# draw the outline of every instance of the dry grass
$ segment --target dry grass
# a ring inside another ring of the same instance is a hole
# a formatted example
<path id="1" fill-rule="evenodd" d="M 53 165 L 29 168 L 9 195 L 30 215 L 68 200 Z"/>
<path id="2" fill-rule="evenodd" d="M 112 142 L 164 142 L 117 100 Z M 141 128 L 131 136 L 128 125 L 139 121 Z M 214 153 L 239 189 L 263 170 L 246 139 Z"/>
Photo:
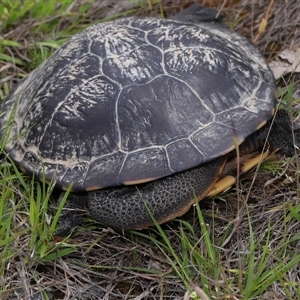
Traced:
<path id="1" fill-rule="evenodd" d="M 16 190 L 15 203 L 11 203 L 11 209 L 14 213 L 15 224 L 20 226 L 13 231 L 14 239 L 5 253 L 11 251 L 13 259 L 1 263 L 4 277 L 0 279 L 2 290 L 1 299 L 108 299 L 182 299 L 187 288 L 176 274 L 171 263 L 152 240 L 135 233 L 121 234 L 99 226 L 91 220 L 86 220 L 85 227 L 80 228 L 62 247 L 75 250 L 60 258 L 47 260 L 30 250 L 30 236 L 17 234 L 30 227 L 29 208 L 22 202 L 24 185 L 15 186 L 21 179 L 17 176 L 11 189 Z M 191 265 L 193 282 L 189 284 L 200 286 L 202 276 L 206 276 L 213 295 L 212 299 L 249 299 L 243 297 L 242 282 L 246 277 L 241 270 L 248 270 L 246 257 L 249 251 L 249 241 L 251 236 L 255 237 L 256 246 L 253 255 L 256 262 L 266 251 L 271 258 L 268 262 L 268 269 L 276 268 L 278 261 L 287 261 L 299 252 L 299 239 L 295 239 L 298 235 L 300 228 L 299 222 L 288 208 L 297 206 L 299 197 L 298 170 L 298 158 L 284 160 L 277 165 L 265 164 L 259 172 L 252 171 L 241 179 L 239 187 L 212 200 L 204 200 L 200 205 L 213 243 L 220 253 L 219 262 L 223 267 L 219 279 L 214 278 L 210 273 L 204 274 Z M 19 43 L 21 47 L 6 47 L 5 52 L 15 60 L 0 65 L 0 86 L 3 93 L 15 86 L 18 78 L 23 76 L 39 63 L 42 49 L 46 57 L 54 49 L 47 47 L 37 48 L 39 55 L 35 55 L 31 46 L 47 39 L 55 47 L 70 34 L 97 20 L 114 18 L 123 14 L 145 16 L 170 16 L 196 1 L 181 0 L 145 1 L 145 6 L 141 8 L 124 0 L 108 0 L 98 1 L 92 4 L 84 0 L 80 0 L 69 6 L 70 14 L 62 15 L 58 20 L 50 16 L 40 20 L 30 17 L 25 21 L 4 30 L 0 33 L 5 40 L 12 40 Z M 237 31 L 253 40 L 270 61 L 280 50 L 299 46 L 300 36 L 300 7 L 297 0 L 274 0 L 269 8 L 270 1 L 252 0 L 205 0 L 197 3 L 217 8 L 224 17 L 225 22 Z M 199 252 L 205 256 L 208 251 L 203 239 L 203 229 L 199 223 L 196 207 L 181 219 L 190 223 L 194 229 L 193 236 L 178 220 L 161 226 L 178 256 L 182 254 L 182 240 L 179 233 L 183 230 L 192 240 L 197 239 L 200 245 Z M 260 295 L 251 299 L 297 299 L 299 290 L 299 264 L 288 271 L 283 281 L 276 281 Z M 41 23 L 50 26 L 56 24 L 52 34 L 45 36 L 40 29 Z M 147 236 L 163 241 L 156 228 L 143 232 Z M 74 24 L 83 5 L 88 5 L 86 12 L 79 23 Z M 4 178 L 15 177 L 14 172 L 2 167 L 1 172 Z M 259 34 L 259 27 L 263 18 L 267 18 L 267 26 L 263 32 Z M 57 240 L 49 240 L 49 247 L 60 242 Z M 300 81 L 295 73 L 296 88 Z M 24 179 L 30 186 L 31 182 L 25 175 Z M 294 110 L 298 109 L 297 100 L 293 106 Z M 283 240 L 287 242 L 287 247 L 283 248 Z M 53 207 L 49 212 L 56 213 Z"/>

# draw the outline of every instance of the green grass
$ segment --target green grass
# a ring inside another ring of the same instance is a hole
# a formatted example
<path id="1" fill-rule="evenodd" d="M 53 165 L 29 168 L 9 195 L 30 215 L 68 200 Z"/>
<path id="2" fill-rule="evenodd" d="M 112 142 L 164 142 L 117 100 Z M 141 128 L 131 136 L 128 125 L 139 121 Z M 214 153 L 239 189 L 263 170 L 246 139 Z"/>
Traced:
<path id="1" fill-rule="evenodd" d="M 90 22 L 87 13 L 92 4 L 96 0 L 80 5 L 77 10 L 74 10 L 75 2 L 71 0 L 57 1 L 25 1 L 5 0 L 0 3 L 0 16 L 2 31 L 10 33 L 13 39 L 0 39 L 0 64 L 12 63 L 19 67 L 27 73 L 35 68 L 48 57 L 65 41 L 71 36 L 96 22 L 97 23 L 128 15 L 147 5 L 150 7 L 154 4 L 160 3 L 160 1 L 137 1 L 137 7 L 119 14 L 110 16 L 104 19 Z M 17 58 L 13 55 L 10 55 L 7 50 L 11 53 L 24 50 L 26 46 L 26 54 L 21 58 Z M 26 45 L 22 44 L 19 33 L 26 35 Z M 64 19 L 68 26 L 61 24 Z M 14 37 L 20 39 L 19 41 L 14 40 Z M 23 24 L 23 20 L 28 23 Z"/>
<path id="2" fill-rule="evenodd" d="M 226 263 L 226 249 L 223 242 L 228 238 L 232 226 L 215 240 L 213 232 L 214 228 L 207 224 L 198 203 L 196 207 L 198 225 L 194 225 L 182 220 L 178 220 L 179 230 L 173 232 L 180 244 L 179 251 L 174 249 L 171 241 L 163 230 L 161 226 L 156 223 L 158 233 L 154 235 L 135 232 L 136 235 L 141 236 L 146 240 L 150 240 L 165 256 L 173 270 L 182 281 L 189 293 L 196 295 L 201 299 L 204 293 L 207 297 L 220 297 L 217 299 L 232 299 L 233 295 L 241 299 L 259 299 L 271 285 L 278 282 L 285 291 L 288 299 L 293 299 L 294 295 L 299 293 L 300 287 L 298 283 L 287 279 L 287 273 L 298 266 L 300 261 L 300 253 L 289 253 L 289 248 L 299 243 L 300 237 L 298 233 L 290 237 L 287 231 L 287 224 L 293 220 L 299 220 L 300 205 L 286 207 L 282 225 L 283 231 L 275 246 L 271 245 L 272 231 L 277 229 L 270 222 L 263 232 L 258 233 L 254 231 L 249 213 L 247 214 L 249 235 L 240 249 L 236 249 L 236 253 Z M 197 233 L 194 227 L 201 229 Z"/>
<path id="3" fill-rule="evenodd" d="M 93 220 L 85 219 L 85 225 L 72 236 L 62 240 L 55 237 L 55 230 L 64 201 L 58 207 L 52 197 L 53 185 L 48 186 L 20 172 L 2 149 L 0 167 L 0 221 L 0 299 L 9 299 L 13 293 L 22 293 L 19 289 L 25 283 L 33 290 L 39 290 L 45 300 L 60 290 L 59 296 L 64 298 L 66 291 L 72 296 L 72 283 L 89 290 L 100 282 L 100 291 L 103 284 L 113 284 L 114 290 L 130 299 L 149 290 L 159 299 L 183 296 L 185 292 L 194 299 L 261 299 L 267 292 L 278 291 L 278 298 L 293 299 L 300 294 L 300 287 L 297 281 L 297 270 L 300 260 L 298 248 L 300 237 L 299 233 L 300 207 L 298 200 L 298 158 L 263 163 L 259 172 L 261 176 L 269 176 L 263 181 L 256 177 L 257 184 L 249 196 L 255 198 L 252 203 L 244 194 L 230 191 L 203 205 L 197 204 L 194 209 L 195 216 L 191 218 L 185 217 L 163 226 L 156 224 L 155 228 L 141 232 L 133 231 L 124 235 L 103 228 Z M 87 2 L 75 9 L 73 1 L 25 1 L 5 0 L 0 3 L 1 36 L 0 43 L 0 98 L 4 99 L 12 85 L 11 78 L 22 78 L 47 58 L 69 37 L 93 23 L 88 14 L 92 1 Z M 144 11 L 152 12 L 155 8 L 163 17 L 163 0 L 132 1 L 129 9 L 96 21 L 100 22 Z M 279 91 L 279 97 L 283 99 L 281 105 L 290 110 L 294 117 L 298 115 L 297 106 L 299 99 L 293 99 L 294 82 Z M 230 211 L 231 198 L 238 198 L 245 209 L 241 212 L 238 207 Z M 255 199 L 266 194 L 267 204 L 256 203 Z M 266 189 L 255 191 L 266 182 L 271 182 Z M 241 178 L 240 186 L 247 186 L 248 182 Z M 1 150 L 7 141 L 1 140 Z"/>

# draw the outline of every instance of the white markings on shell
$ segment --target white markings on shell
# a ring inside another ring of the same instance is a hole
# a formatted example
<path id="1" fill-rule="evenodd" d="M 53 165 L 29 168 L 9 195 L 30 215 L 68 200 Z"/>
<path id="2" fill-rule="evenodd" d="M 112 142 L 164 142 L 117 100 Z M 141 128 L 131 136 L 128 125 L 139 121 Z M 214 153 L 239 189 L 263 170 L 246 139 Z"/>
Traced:
<path id="1" fill-rule="evenodd" d="M 183 25 L 176 21 L 167 20 L 127 18 L 92 26 L 69 40 L 46 61 L 30 74 L 7 99 L 3 107 L 4 113 L 0 121 L 0 134 L 2 134 L 13 106 L 17 101 L 17 109 L 8 144 L 6 148 L 15 161 L 21 164 L 28 152 L 36 159 L 37 169 L 28 171 L 39 173 L 45 163 L 49 171 L 58 169 L 57 180 L 61 186 L 66 186 L 70 180 L 66 174 L 73 169 L 78 168 L 78 178 L 73 177 L 79 188 L 90 175 L 88 170 L 96 170 L 99 159 L 109 165 L 106 176 L 116 176 L 115 180 L 104 184 L 109 185 L 121 184 L 118 177 L 122 171 L 127 176 L 126 181 L 142 179 L 130 177 L 131 170 L 126 170 L 127 158 L 148 150 L 149 156 L 139 156 L 141 166 L 152 160 L 155 167 L 160 161 L 164 152 L 166 170 L 158 169 L 152 178 L 163 176 L 186 169 L 189 159 L 201 162 L 211 160 L 229 150 L 233 142 L 229 139 L 237 132 L 239 140 L 243 140 L 246 127 L 253 126 L 252 132 L 259 124 L 254 123 L 270 117 L 275 101 L 273 93 L 275 86 L 272 76 L 263 57 L 255 47 L 244 38 L 227 30 L 208 25 Z M 173 158 L 168 154 L 170 148 L 178 157 L 179 170 L 175 170 Z M 202 112 L 186 111 L 188 105 L 201 106 Z M 240 109 L 249 120 L 239 126 Z M 189 151 L 190 158 L 185 160 L 179 151 Z M 223 140 L 220 134 L 224 131 L 229 142 Z M 188 143 L 190 148 L 185 148 L 184 140 Z M 199 157 L 193 157 L 196 148 Z M 118 165 L 113 164 L 119 157 Z"/>

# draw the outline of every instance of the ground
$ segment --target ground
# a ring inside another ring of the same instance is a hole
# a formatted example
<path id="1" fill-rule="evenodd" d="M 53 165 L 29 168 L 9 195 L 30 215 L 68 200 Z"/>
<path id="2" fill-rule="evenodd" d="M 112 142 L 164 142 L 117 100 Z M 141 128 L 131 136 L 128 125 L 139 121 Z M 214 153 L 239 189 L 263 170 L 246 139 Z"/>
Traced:
<path id="1" fill-rule="evenodd" d="M 0 299 L 7 299 L 192 299 L 274 299 L 296 299 L 300 293 L 299 278 L 300 215 L 299 192 L 299 162 L 296 151 L 293 159 L 274 156 L 258 168 L 239 178 L 237 185 L 230 190 L 212 199 L 207 199 L 191 209 L 185 216 L 172 222 L 140 232 L 117 233 L 96 223 L 90 218 L 68 239 L 62 240 L 53 235 L 57 208 L 54 193 L 47 191 L 47 187 L 20 173 L 3 153 L 1 157 L 0 213 L 1 217 L 0 232 L 1 265 L 0 270 Z M 2 99 L 9 89 L 13 89 L 18 79 L 33 69 L 67 38 L 91 23 L 131 15 L 168 17 L 195 2 L 212 7 L 220 11 L 229 27 L 252 40 L 264 54 L 268 62 L 273 61 L 284 49 L 298 49 L 300 37 L 300 7 L 297 0 L 283 1 L 239 0 L 217 1 L 144 0 L 137 1 L 119 0 L 85 1 L 81 0 L 59 5 L 65 1 L 40 5 L 31 0 L 22 6 L 18 1 L 4 1 L 0 6 L 0 12 L 3 22 L 0 31 L 0 95 Z M 299 109 L 299 74 L 293 72 L 278 80 L 278 97 L 296 122 Z"/>

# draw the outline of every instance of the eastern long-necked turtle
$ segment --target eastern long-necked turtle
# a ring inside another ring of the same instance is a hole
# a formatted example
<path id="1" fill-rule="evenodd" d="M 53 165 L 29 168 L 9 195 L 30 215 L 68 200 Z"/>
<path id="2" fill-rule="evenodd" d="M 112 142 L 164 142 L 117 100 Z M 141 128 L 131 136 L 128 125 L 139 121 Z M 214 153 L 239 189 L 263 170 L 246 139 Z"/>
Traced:
<path id="1" fill-rule="evenodd" d="M 241 153 L 260 150 L 264 144 L 272 123 L 267 145 L 272 150 L 280 147 L 284 154 L 293 155 L 293 148 L 291 122 L 287 114 L 282 110 L 273 119 L 276 103 L 276 85 L 273 75 L 259 50 L 247 39 L 231 31 L 217 18 L 215 11 L 194 5 L 169 19 L 129 17 L 92 26 L 71 38 L 48 59 L 21 81 L 16 90 L 7 97 L 3 105 L 0 123 L 0 134 L 6 142 L 5 150 L 22 171 L 33 174 L 49 182 L 54 179 L 58 188 L 65 190 L 71 185 L 73 193 L 69 194 L 68 206 L 77 205 L 87 207 L 92 216 L 105 225 L 120 229 L 145 228 L 152 224 L 146 205 L 160 224 L 181 215 L 194 203 L 195 195 L 200 199 L 205 197 L 219 178 L 228 156 L 239 144 Z M 68 233 L 78 220 L 65 211 L 61 226 L 63 235 Z"/>

